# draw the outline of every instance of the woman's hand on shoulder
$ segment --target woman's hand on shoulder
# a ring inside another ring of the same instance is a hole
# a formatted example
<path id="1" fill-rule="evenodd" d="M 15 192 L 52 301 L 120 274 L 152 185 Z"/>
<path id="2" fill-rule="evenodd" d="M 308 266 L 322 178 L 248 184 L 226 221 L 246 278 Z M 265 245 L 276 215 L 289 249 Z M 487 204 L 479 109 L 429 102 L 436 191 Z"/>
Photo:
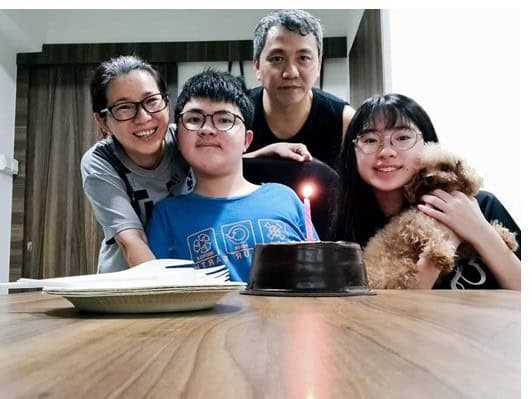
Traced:
<path id="1" fill-rule="evenodd" d="M 349 105 L 345 105 L 343 110 L 342 121 L 342 139 L 345 138 L 345 137 L 348 127 L 356 112 L 354 108 Z"/>
<path id="2" fill-rule="evenodd" d="M 292 159 L 298 161 L 308 161 L 312 160 L 312 156 L 308 150 L 305 144 L 301 143 L 296 143 L 280 142 L 271 144 L 260 149 L 244 155 L 245 157 L 250 158 L 255 158 L 263 156 L 278 156 L 282 158 L 288 159 Z"/>
<path id="3" fill-rule="evenodd" d="M 438 189 L 422 197 L 424 204 L 418 205 L 418 209 L 440 222 L 450 229 L 463 240 L 471 243 L 475 238 L 484 229 L 491 227 L 483 215 L 476 199 L 461 192 L 455 191 L 448 193 L 440 189 Z"/>

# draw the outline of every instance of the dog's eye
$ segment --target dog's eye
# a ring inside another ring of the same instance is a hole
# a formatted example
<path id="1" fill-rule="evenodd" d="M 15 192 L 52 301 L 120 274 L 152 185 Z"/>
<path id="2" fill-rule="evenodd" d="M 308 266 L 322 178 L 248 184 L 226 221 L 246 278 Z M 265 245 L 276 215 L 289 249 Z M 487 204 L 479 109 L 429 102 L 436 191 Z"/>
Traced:
<path id="1" fill-rule="evenodd" d="M 439 167 L 440 170 L 444 172 L 449 172 L 451 169 L 449 165 L 447 164 L 441 164 Z"/>

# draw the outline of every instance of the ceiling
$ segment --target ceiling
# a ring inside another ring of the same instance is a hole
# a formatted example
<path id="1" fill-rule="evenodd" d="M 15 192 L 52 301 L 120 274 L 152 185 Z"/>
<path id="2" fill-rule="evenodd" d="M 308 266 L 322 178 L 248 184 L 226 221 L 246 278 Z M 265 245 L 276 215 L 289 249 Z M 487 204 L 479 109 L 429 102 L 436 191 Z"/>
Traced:
<path id="1" fill-rule="evenodd" d="M 187 10 L 173 9 L 171 10 L 0 10 L 0 38 L 17 52 L 40 51 L 42 44 L 75 43 L 149 42 L 221 40 L 238 40 L 251 39 L 256 24 L 260 18 L 273 10 Z M 346 36 L 349 44 L 356 32 L 363 10 L 317 10 L 309 10 L 314 15 L 319 18 L 323 26 L 325 36 Z"/>

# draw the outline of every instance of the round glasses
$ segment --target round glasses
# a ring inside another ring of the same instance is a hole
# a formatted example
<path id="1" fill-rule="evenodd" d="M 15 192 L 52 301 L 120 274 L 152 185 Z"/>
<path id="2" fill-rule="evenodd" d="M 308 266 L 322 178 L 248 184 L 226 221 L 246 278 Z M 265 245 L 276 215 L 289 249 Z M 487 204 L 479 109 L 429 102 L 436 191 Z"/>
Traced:
<path id="1" fill-rule="evenodd" d="M 389 137 L 390 141 L 390 145 L 394 150 L 405 151 L 409 150 L 414 147 L 421 135 L 422 134 L 411 129 L 401 129 L 393 131 L 389 136 L 383 136 L 377 133 L 373 132 L 364 133 L 353 140 L 354 146 L 364 154 L 371 154 L 376 152 L 383 148 L 385 138 Z"/>
<path id="2" fill-rule="evenodd" d="M 140 106 L 148 113 L 153 114 L 161 111 L 168 107 L 168 98 L 166 94 L 162 93 L 157 93 L 148 96 L 138 102 L 122 102 L 111 106 L 98 112 L 101 114 L 110 113 L 113 118 L 118 121 L 125 121 L 133 119 L 137 116 Z"/>
<path id="3" fill-rule="evenodd" d="M 212 114 L 205 114 L 199 111 L 185 111 L 178 116 L 185 128 L 190 131 L 198 131 L 204 126 L 208 117 L 210 117 L 214 128 L 220 131 L 228 131 L 235 125 L 237 118 L 244 122 L 244 119 L 238 115 L 228 111 L 217 111 Z"/>

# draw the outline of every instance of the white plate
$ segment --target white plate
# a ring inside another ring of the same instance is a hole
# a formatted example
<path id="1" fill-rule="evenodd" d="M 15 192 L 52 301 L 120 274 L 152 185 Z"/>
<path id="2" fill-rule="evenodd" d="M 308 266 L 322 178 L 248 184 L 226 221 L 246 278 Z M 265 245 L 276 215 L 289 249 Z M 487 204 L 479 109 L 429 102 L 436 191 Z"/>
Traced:
<path id="1" fill-rule="evenodd" d="M 240 290 L 244 287 L 245 283 L 228 282 L 215 285 L 198 285 L 150 288 L 114 289 L 94 291 L 94 290 L 57 287 L 53 288 L 44 288 L 43 293 L 63 296 L 68 300 L 79 310 L 103 313 L 143 313 L 189 311 L 207 309 L 211 308 L 227 293 Z"/>

